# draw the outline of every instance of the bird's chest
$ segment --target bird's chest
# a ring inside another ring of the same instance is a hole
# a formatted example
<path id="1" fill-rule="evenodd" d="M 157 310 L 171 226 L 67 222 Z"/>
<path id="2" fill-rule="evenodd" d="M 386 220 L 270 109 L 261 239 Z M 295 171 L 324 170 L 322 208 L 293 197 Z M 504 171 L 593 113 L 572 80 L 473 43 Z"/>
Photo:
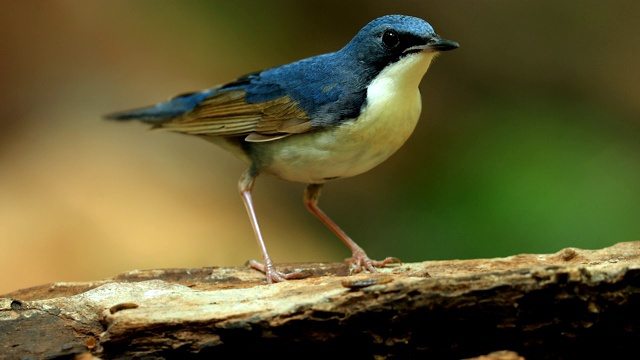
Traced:
<path id="1" fill-rule="evenodd" d="M 368 90 L 366 105 L 357 119 L 349 120 L 338 126 L 328 129 L 291 136 L 278 141 L 263 144 L 269 147 L 264 153 L 268 155 L 263 170 L 285 180 L 307 183 L 322 183 L 330 180 L 358 175 L 369 170 L 384 161 L 402 146 L 412 133 L 418 121 L 421 109 L 421 98 L 417 87 L 407 91 L 397 90 L 385 82 L 372 84 Z"/>

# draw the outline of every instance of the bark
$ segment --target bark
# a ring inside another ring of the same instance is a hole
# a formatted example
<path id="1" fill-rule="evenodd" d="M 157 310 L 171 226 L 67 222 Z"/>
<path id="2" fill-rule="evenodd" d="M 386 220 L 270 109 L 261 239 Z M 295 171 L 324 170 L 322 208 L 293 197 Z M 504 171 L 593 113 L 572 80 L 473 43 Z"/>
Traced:
<path id="1" fill-rule="evenodd" d="M 629 242 L 598 250 L 565 249 L 549 255 L 518 255 L 505 258 L 422 262 L 389 266 L 374 274 L 349 275 L 346 264 L 282 264 L 280 268 L 307 270 L 310 278 L 266 285 L 262 274 L 245 267 L 223 267 L 134 271 L 105 280 L 82 283 L 57 283 L 21 290 L 0 296 L 0 358 L 98 358 L 107 359 L 145 358 L 242 358 L 255 355 L 288 358 L 403 358 L 413 357 L 445 359 L 477 358 L 482 359 L 547 359 L 614 358 L 630 352 L 640 339 L 640 242 Z"/>

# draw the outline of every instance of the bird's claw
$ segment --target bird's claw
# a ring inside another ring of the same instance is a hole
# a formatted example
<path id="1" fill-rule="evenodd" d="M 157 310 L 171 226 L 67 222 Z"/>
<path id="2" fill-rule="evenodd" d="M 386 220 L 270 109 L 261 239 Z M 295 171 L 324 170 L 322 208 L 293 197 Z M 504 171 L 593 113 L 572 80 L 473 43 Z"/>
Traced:
<path id="1" fill-rule="evenodd" d="M 287 273 L 277 271 L 271 263 L 269 263 L 265 266 L 264 264 L 259 262 L 255 260 L 249 260 L 249 266 L 254 269 L 258 270 L 266 275 L 267 283 L 273 283 L 282 282 L 287 280 L 298 279 L 302 279 L 310 276 L 311 274 L 307 271 L 298 271 Z"/>
<path id="2" fill-rule="evenodd" d="M 392 257 L 388 257 L 382 260 L 373 260 L 368 257 L 364 251 L 355 251 L 352 257 L 347 260 L 350 264 L 350 273 L 355 274 L 360 273 L 364 269 L 372 273 L 378 272 L 376 268 L 385 266 L 392 263 L 396 263 L 400 264 L 402 263 L 398 258 Z"/>

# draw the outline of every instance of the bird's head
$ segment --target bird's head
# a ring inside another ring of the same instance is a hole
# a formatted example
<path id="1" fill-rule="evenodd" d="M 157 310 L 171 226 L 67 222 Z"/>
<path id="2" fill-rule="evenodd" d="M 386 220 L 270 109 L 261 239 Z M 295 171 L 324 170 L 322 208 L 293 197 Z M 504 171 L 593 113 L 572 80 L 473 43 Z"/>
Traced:
<path id="1" fill-rule="evenodd" d="M 459 46 L 456 42 L 440 38 L 428 22 L 419 18 L 403 15 L 388 15 L 373 20 L 360 30 L 358 34 L 341 50 L 362 64 L 370 67 L 376 71 L 380 71 L 389 65 L 411 55 L 429 53 L 433 55 L 439 52 L 455 49 Z"/>

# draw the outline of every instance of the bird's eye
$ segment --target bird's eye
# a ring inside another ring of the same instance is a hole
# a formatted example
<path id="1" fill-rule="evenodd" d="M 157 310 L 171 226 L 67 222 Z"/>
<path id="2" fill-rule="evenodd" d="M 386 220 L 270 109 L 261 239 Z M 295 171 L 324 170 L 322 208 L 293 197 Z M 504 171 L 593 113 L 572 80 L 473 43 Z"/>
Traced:
<path id="1" fill-rule="evenodd" d="M 399 42 L 399 37 L 396 31 L 392 30 L 386 30 L 381 37 L 383 45 L 389 49 L 391 49 L 397 46 Z"/>

